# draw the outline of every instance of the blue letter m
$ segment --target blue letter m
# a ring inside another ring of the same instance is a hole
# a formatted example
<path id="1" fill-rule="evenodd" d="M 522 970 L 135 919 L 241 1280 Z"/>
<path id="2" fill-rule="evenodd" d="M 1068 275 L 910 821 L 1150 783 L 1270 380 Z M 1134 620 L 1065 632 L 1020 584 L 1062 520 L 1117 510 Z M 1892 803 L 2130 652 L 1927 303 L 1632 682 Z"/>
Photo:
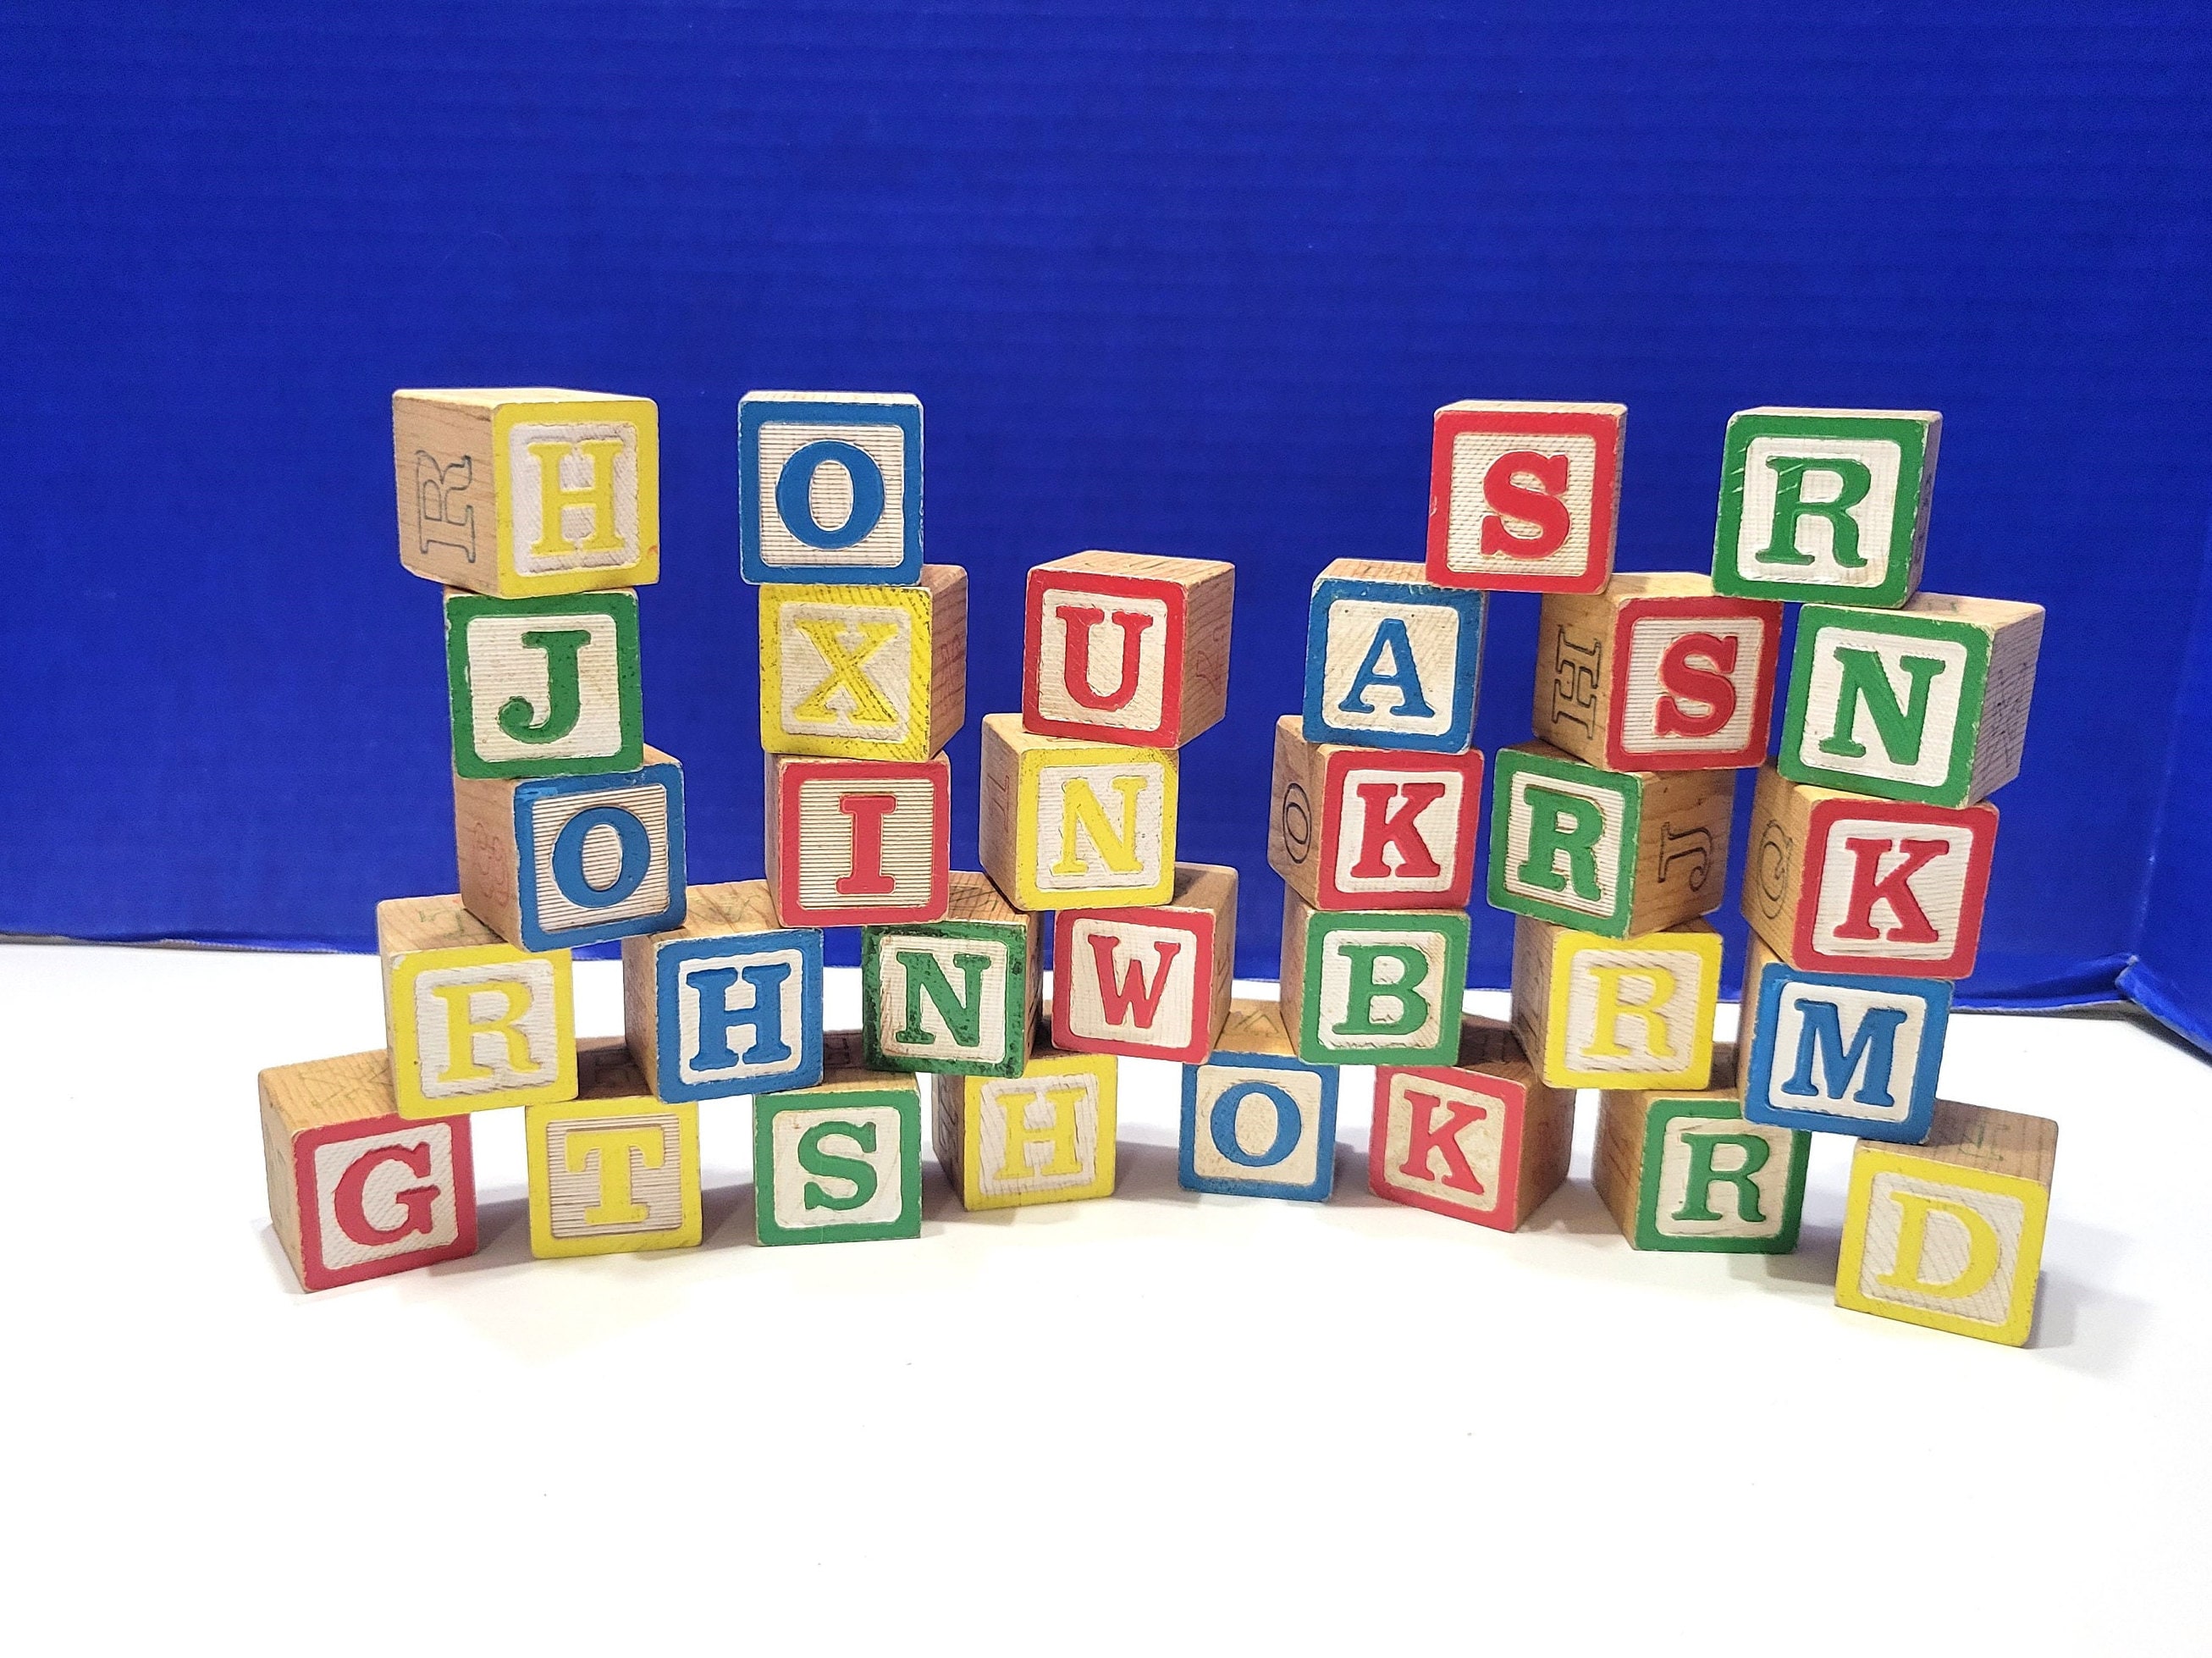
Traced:
<path id="1" fill-rule="evenodd" d="M 1796 1003 L 1802 1021 L 1796 1071 L 1781 1087 L 1781 1093 L 1806 1097 L 1822 1091 L 1830 1100 L 1842 1100 L 1863 1064 L 1865 1076 L 1855 1097 L 1858 1103 L 1880 1108 L 1893 1106 L 1891 1088 L 1895 1034 L 1905 1018 L 1905 1010 L 1896 1008 L 1868 1009 L 1860 1017 L 1854 1041 L 1845 1049 L 1838 1006 L 1834 1003 L 1804 1000 Z M 1814 1077 L 1817 1062 L 1825 1082 L 1817 1090 Z"/>

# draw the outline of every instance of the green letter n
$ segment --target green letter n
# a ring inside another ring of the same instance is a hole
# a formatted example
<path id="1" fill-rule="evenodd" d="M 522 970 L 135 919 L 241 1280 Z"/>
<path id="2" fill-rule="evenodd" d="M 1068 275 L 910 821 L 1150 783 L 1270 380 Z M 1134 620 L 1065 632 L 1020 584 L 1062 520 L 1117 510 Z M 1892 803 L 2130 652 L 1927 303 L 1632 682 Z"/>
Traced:
<path id="1" fill-rule="evenodd" d="M 922 999 L 926 993 L 957 1045 L 971 1048 L 980 1042 L 983 1009 L 983 976 L 991 963 L 988 956 L 980 953 L 957 954 L 953 963 L 963 978 L 964 995 L 957 995 L 937 957 L 927 950 L 900 951 L 896 957 L 903 970 L 906 991 L 903 1023 L 895 1039 L 909 1045 L 931 1045 L 935 1039 L 922 1021 Z"/>
<path id="2" fill-rule="evenodd" d="M 1834 652 L 1839 679 L 1834 730 L 1818 745 L 1823 753 L 1856 759 L 1865 757 L 1866 747 L 1856 738 L 1858 710 L 1863 703 L 1875 726 L 1888 761 L 1894 765 L 1917 765 L 1924 736 L 1931 683 L 1947 665 L 1936 657 L 1905 656 L 1898 663 L 1910 682 L 1907 698 L 1901 707 L 1881 657 L 1871 649 L 1838 647 Z"/>
<path id="3" fill-rule="evenodd" d="M 1571 886 L 1577 899 L 1590 905 L 1603 901 L 1595 850 L 1606 826 L 1601 804 L 1583 795 L 1530 785 L 1523 792 L 1523 802 L 1529 814 L 1526 854 L 1516 874 L 1522 887 L 1558 893 Z"/>
<path id="4" fill-rule="evenodd" d="M 1804 518 L 1826 520 L 1831 533 L 1830 553 L 1836 564 L 1849 568 L 1863 568 L 1866 563 L 1858 548 L 1858 526 L 1849 514 L 1870 491 L 1873 474 L 1866 463 L 1842 457 L 1771 458 L 1768 463 L 1775 474 L 1774 509 L 1768 545 L 1753 556 L 1759 563 L 1810 566 L 1816 558 L 1798 547 L 1798 526 Z M 1804 479 L 1809 472 L 1835 477 L 1838 491 L 1831 500 L 1807 501 L 1802 495 Z"/>

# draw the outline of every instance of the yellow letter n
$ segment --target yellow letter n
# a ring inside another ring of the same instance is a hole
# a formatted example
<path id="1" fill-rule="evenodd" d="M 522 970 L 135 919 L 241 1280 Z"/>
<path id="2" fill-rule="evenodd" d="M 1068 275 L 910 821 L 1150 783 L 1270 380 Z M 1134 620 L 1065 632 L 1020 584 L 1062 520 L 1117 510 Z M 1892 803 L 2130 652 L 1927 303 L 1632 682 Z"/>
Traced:
<path id="1" fill-rule="evenodd" d="M 1112 787 L 1121 798 L 1122 826 L 1118 836 L 1088 780 L 1078 777 L 1066 783 L 1062 793 L 1061 852 L 1051 868 L 1052 875 L 1063 879 L 1084 876 L 1090 865 L 1079 851 L 1079 831 L 1087 834 L 1098 856 L 1110 871 L 1121 875 L 1138 874 L 1143 867 L 1137 850 L 1139 808 L 1146 780 L 1139 776 L 1114 778 Z"/>
<path id="2" fill-rule="evenodd" d="M 593 439 L 574 443 L 556 441 L 529 443 L 526 448 L 538 465 L 540 487 L 539 538 L 531 551 L 536 556 L 581 552 L 618 553 L 624 550 L 618 533 L 614 494 L 617 460 L 626 445 L 619 439 Z M 580 488 L 564 488 L 560 472 L 563 460 L 572 451 L 581 452 L 588 469 L 588 481 Z M 571 543 L 565 532 L 564 513 L 572 508 L 589 512 L 592 527 L 582 543 Z"/>

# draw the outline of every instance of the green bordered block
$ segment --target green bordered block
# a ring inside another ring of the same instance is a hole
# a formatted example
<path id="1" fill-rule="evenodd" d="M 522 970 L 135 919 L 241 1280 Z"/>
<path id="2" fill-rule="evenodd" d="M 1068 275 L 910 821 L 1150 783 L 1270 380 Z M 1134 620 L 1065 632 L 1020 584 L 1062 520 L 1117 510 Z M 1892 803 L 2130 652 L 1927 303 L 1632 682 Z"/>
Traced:
<path id="1" fill-rule="evenodd" d="M 575 775 L 638 769 L 643 759 L 637 600 L 633 589 L 503 600 L 449 590 L 445 602 L 453 769 L 463 778 L 495 778 Z"/>
<path id="2" fill-rule="evenodd" d="M 755 1124 L 756 1234 L 762 1245 L 826 1243 L 918 1237 L 921 1230 L 921 1112 L 919 1089 L 908 1080 L 884 1078 L 830 1083 L 821 1088 L 763 1096 L 757 1101 Z"/>
<path id="3" fill-rule="evenodd" d="M 2042 607 L 2003 600 L 1923 593 L 1899 611 L 1879 612 L 1834 605 L 1808 605 L 1802 612 L 1777 769 L 1791 781 L 1889 799 L 1959 808 L 1980 799 L 2019 773 L 2043 629 Z"/>
<path id="4" fill-rule="evenodd" d="M 1469 936 L 1468 917 L 1459 911 L 1320 911 L 1289 891 L 1286 894 L 1280 991 L 1283 1022 L 1297 1043 L 1298 1057 L 1310 1064 L 1449 1064 L 1457 1058 Z"/>
<path id="5" fill-rule="evenodd" d="M 1035 915 L 1013 909 L 981 874 L 953 872 L 946 918 L 931 923 L 874 924 L 861 929 L 862 1039 L 866 1064 L 879 1070 L 1020 1076 L 1030 1054 L 1039 986 L 1039 922 Z"/>
<path id="6" fill-rule="evenodd" d="M 1904 604 L 1918 588 L 1942 419 L 1935 411 L 1770 408 L 1748 410 L 1732 416 L 1726 431 L 1712 582 L 1717 593 L 1735 597 L 1794 601 L 1828 600 L 1887 609 Z"/>
<path id="7" fill-rule="evenodd" d="M 1731 1079 L 1729 1088 L 1695 1092 L 1603 1093 L 1592 1179 L 1629 1243 L 1639 1250 L 1711 1253 L 1789 1253 L 1796 1248 L 1812 1137 L 1805 1131 L 1746 1121 L 1733 1082 L 1734 1054 L 1717 1049 L 1715 1076 Z"/>

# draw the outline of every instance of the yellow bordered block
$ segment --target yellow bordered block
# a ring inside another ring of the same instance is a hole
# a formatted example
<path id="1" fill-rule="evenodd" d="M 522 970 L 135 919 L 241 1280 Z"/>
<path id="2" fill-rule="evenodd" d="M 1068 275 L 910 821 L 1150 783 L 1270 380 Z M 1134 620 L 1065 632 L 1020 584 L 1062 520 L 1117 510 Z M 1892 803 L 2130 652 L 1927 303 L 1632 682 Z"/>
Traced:
<path id="1" fill-rule="evenodd" d="M 1180 761 L 1176 751 L 1130 747 L 1040 735 L 1024 731 L 1016 714 L 993 714 L 983 719 L 979 852 L 985 870 L 1017 907 L 1030 911 L 1164 905 L 1174 893 Z"/>
<path id="2" fill-rule="evenodd" d="M 936 754 L 964 722 L 968 576 L 959 566 L 924 564 L 914 586 L 837 583 L 769 584 L 759 588 L 760 725 L 762 746 L 768 753 L 919 762 Z"/>
<path id="3" fill-rule="evenodd" d="M 1525 1051 L 1550 1086 L 1622 1090 L 1705 1089 L 1710 1084 L 1722 954 L 1721 936 L 1704 921 L 1620 940 L 1522 917 L 1516 923 L 1511 1023 Z"/>
<path id="4" fill-rule="evenodd" d="M 939 1073 L 933 1079 L 933 1143 L 941 1167 L 967 1210 L 1000 1209 L 1109 1197 L 1115 1191 L 1117 1060 L 1110 1055 L 1067 1053 L 1040 1044 L 1020 1076 L 1008 1078 Z"/>
<path id="5" fill-rule="evenodd" d="M 488 595 L 508 599 L 646 585 L 658 580 L 659 548 L 657 409 L 650 400 L 556 387 L 403 390 L 393 393 L 393 436 L 401 563 L 417 576 Z"/>
<path id="6" fill-rule="evenodd" d="M 570 952 L 530 952 L 507 944 L 464 907 L 458 894 L 386 900 L 378 905 L 376 917 L 395 1105 L 402 1119 L 425 1119 L 465 1112 L 567 1100 L 579 1090 Z"/>
<path id="7" fill-rule="evenodd" d="M 2058 1126 L 2048 1119 L 1938 1100 L 1929 1141 L 1915 1147 L 1861 1139 L 1854 1154 L 1835 1293 L 1838 1306 L 1942 1331 L 2011 1345 L 2025 1345 L 2032 1331 Z"/>
<path id="8" fill-rule="evenodd" d="M 526 1117 L 532 1253 L 541 1258 L 636 1252 L 697 1246 L 702 1235 L 696 1104 L 659 1101 L 619 1039 L 601 1038 L 578 1043 L 579 1092 L 573 1100 L 527 1107 Z"/>

